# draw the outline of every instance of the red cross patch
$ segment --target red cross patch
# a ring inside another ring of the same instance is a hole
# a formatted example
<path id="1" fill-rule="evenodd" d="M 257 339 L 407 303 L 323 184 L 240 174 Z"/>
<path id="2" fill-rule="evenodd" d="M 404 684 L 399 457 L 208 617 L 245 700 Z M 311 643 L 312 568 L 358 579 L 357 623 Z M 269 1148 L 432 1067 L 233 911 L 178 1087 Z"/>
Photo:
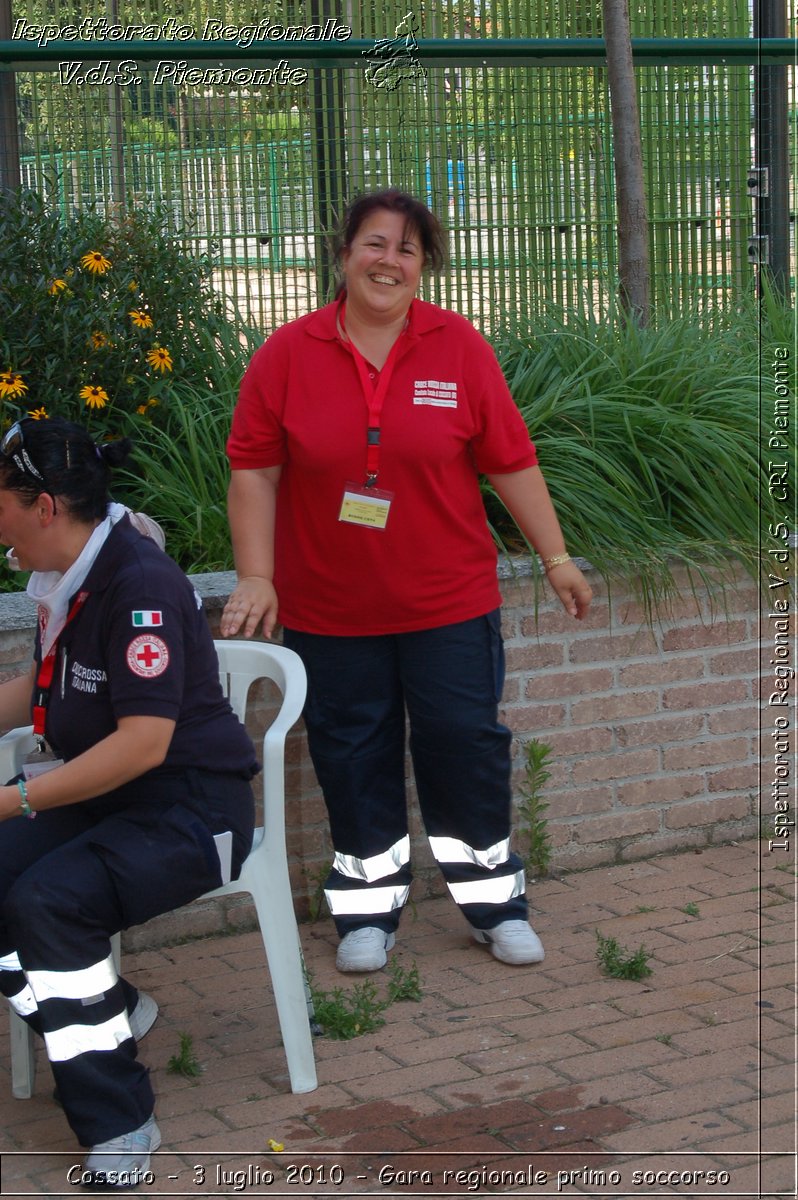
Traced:
<path id="1" fill-rule="evenodd" d="M 156 677 L 165 671 L 169 663 L 169 651 L 165 642 L 160 638 L 150 635 L 140 635 L 132 640 L 127 651 L 127 663 L 130 669 L 137 675 L 147 678 Z"/>

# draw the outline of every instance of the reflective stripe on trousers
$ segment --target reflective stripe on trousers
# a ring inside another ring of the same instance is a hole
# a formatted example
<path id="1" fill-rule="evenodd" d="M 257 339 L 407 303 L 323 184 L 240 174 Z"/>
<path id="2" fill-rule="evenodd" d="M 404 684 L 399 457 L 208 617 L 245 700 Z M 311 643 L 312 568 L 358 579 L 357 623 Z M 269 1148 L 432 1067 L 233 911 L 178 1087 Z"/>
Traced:
<path id="1" fill-rule="evenodd" d="M 406 902 L 409 892 L 409 885 L 402 886 L 358 889 L 325 889 L 325 895 L 333 917 L 386 914 L 402 909 Z"/>
<path id="2" fill-rule="evenodd" d="M 117 1000 L 110 1003 L 118 1009 L 99 1022 L 78 1019 L 92 1016 L 119 982 L 112 954 L 92 966 L 74 971 L 54 971 L 32 970 L 27 973 L 28 982 L 38 1007 L 59 1001 L 57 1010 L 64 1023 L 58 1028 L 45 1029 L 44 1034 L 48 1057 L 52 1063 L 65 1062 L 82 1054 L 97 1051 L 115 1050 L 132 1036 L 121 989 L 117 989 Z"/>
<path id="3" fill-rule="evenodd" d="M 346 878 L 372 883 L 395 873 L 410 861 L 410 843 L 409 836 L 405 836 L 396 842 L 385 852 L 366 858 L 362 858 L 337 852 L 334 857 L 333 868 Z"/>
<path id="4" fill-rule="evenodd" d="M 23 973 L 18 955 L 14 951 L 4 956 L 0 956 L 0 971 L 6 974 L 7 978 L 4 982 L 8 985 L 2 989 L 14 1011 L 23 1018 L 28 1018 L 38 1011 L 37 1004 L 32 991 Z"/>
<path id="5" fill-rule="evenodd" d="M 402 873 L 409 863 L 410 853 L 410 838 L 406 834 L 383 852 L 366 858 L 336 852 L 324 894 L 333 917 L 365 916 L 390 913 L 403 907 L 407 900 L 410 885 L 402 879 L 393 879 L 392 883 L 385 882 Z"/>
<path id="6" fill-rule="evenodd" d="M 447 886 L 454 900 L 459 906 L 472 905 L 505 905 L 525 892 L 525 875 L 523 870 L 511 874 L 493 878 L 457 883 L 447 881 Z"/>

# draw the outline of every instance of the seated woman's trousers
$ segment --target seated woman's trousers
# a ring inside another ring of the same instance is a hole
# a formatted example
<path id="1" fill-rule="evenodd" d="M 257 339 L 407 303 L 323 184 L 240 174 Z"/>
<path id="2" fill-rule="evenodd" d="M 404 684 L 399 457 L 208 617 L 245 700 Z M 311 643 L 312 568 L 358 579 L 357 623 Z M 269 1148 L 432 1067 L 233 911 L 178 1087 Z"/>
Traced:
<path id="1" fill-rule="evenodd" d="M 131 804 L 127 784 L 125 806 L 115 806 L 112 796 L 37 813 L 35 820 L 17 816 L 0 826 L 0 989 L 20 1016 L 43 1036 L 64 1112 L 81 1145 L 93 1146 L 138 1128 L 153 1114 L 153 1095 L 147 1070 L 139 1061 L 127 1017 L 137 1001 L 137 991 L 116 973 L 109 940 L 114 933 L 177 908 L 221 884 L 221 874 L 213 833 L 234 829 L 234 870 L 239 871 L 243 849 L 251 845 L 254 808 L 250 784 L 238 775 L 185 771 L 142 787 L 146 799 Z"/>

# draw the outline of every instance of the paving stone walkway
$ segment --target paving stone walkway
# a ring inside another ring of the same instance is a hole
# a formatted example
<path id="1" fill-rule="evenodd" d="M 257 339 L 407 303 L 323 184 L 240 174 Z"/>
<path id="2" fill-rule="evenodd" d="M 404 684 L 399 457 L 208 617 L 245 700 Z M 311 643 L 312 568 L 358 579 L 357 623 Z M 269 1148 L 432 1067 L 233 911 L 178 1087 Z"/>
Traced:
<path id="1" fill-rule="evenodd" d="M 531 886 L 534 922 L 548 949 L 545 963 L 527 969 L 503 966 L 470 940 L 462 919 L 446 898 L 426 900 L 406 913 L 391 961 L 401 980 L 418 973 L 422 998 L 392 1002 L 384 1012 L 384 1026 L 350 1041 L 317 1038 L 318 1091 L 291 1095 L 258 933 L 247 933 L 126 955 L 125 972 L 159 1001 L 162 1016 L 141 1047 L 156 1086 L 163 1150 L 153 1160 L 153 1178 L 135 1193 L 157 1196 L 403 1196 L 430 1195 L 777 1197 L 796 1195 L 795 1088 L 795 865 L 757 841 L 551 878 Z M 6 1054 L 0 1079 L 0 1195 L 80 1196 L 73 1169 L 82 1160 L 52 1095 L 47 1063 L 40 1058 L 34 1099 L 12 1100 Z M 325 919 L 300 930 L 315 989 L 367 987 L 384 999 L 392 976 L 344 977 L 335 971 L 333 925 Z M 607 978 L 597 961 L 597 931 L 631 951 L 644 946 L 652 974 L 640 981 Z M 203 1073 L 193 1080 L 171 1073 L 166 1066 L 179 1049 L 181 1033 L 189 1035 Z"/>

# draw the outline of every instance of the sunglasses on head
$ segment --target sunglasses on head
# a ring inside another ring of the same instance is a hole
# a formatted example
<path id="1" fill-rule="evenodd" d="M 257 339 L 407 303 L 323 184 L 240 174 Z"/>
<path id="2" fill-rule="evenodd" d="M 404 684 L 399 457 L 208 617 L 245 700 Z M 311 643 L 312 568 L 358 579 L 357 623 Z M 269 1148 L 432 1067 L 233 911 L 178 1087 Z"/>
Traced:
<path id="1" fill-rule="evenodd" d="M 24 446 L 24 434 L 22 423 L 18 421 L 11 426 L 0 441 L 0 454 L 5 458 L 10 458 L 21 472 L 28 474 L 44 485 L 42 490 L 51 497 L 53 504 L 53 513 L 56 513 L 56 503 L 54 494 L 47 488 L 45 479 L 41 472 L 36 468 Z"/>
<path id="2" fill-rule="evenodd" d="M 40 471 L 36 468 L 24 446 L 24 432 L 22 423 L 18 421 L 11 426 L 0 441 L 0 454 L 6 458 L 11 458 L 19 470 L 32 476 L 43 484 L 45 480 Z"/>

